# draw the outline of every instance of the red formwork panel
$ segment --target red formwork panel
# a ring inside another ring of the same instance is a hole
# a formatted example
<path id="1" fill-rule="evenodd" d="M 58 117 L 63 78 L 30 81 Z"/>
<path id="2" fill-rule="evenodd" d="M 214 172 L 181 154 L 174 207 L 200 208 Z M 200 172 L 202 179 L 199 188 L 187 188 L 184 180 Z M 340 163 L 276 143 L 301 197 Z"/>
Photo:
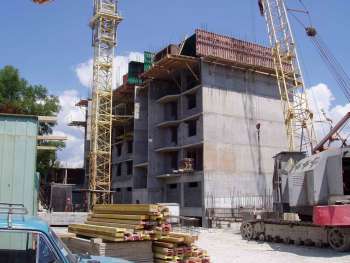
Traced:
<path id="1" fill-rule="evenodd" d="M 275 71 L 275 67 L 272 53 L 272 49 L 264 46 L 230 37 L 217 34 L 198 29 L 196 31 L 196 52 L 197 56 L 212 56 L 231 61 L 241 65 L 252 67 L 256 67 L 262 69 L 268 70 L 273 72 Z M 286 63 L 285 68 L 286 72 L 291 70 L 291 66 Z"/>
<path id="2" fill-rule="evenodd" d="M 327 206 L 315 206 L 313 210 L 313 222 L 315 225 L 326 226 L 350 226 L 350 205 L 331 205 Z"/>

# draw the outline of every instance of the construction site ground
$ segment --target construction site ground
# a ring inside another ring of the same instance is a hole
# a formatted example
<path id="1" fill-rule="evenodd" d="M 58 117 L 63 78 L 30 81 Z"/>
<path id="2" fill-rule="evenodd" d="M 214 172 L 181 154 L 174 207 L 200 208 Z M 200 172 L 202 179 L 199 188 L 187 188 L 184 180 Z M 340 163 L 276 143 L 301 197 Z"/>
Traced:
<path id="1" fill-rule="evenodd" d="M 303 246 L 287 245 L 280 243 L 273 243 L 250 241 L 242 240 L 239 231 L 240 223 L 233 223 L 230 228 L 216 229 L 193 228 L 185 229 L 177 229 L 178 231 L 187 232 L 199 235 L 199 239 L 196 244 L 200 247 L 208 251 L 213 263 L 232 263 L 236 262 L 243 263 L 314 263 L 346 263 L 350 262 L 350 252 L 346 253 L 340 253 L 328 248 L 321 248 Z M 53 228 L 56 233 L 63 236 L 67 235 L 67 228 Z"/>
<path id="2" fill-rule="evenodd" d="M 199 235 L 198 245 L 202 248 L 207 250 L 213 262 L 218 263 L 232 263 L 236 262 L 253 263 L 302 263 L 306 262 L 315 263 L 321 262 L 323 263 L 330 262 L 334 263 L 341 262 L 350 262 L 350 253 L 338 253 L 329 248 L 323 248 L 321 249 L 314 247 L 287 245 L 279 243 L 260 243 L 253 241 L 248 241 L 242 240 L 239 231 L 240 224 L 236 223 L 229 228 L 221 229 L 202 229 L 198 231 Z"/>

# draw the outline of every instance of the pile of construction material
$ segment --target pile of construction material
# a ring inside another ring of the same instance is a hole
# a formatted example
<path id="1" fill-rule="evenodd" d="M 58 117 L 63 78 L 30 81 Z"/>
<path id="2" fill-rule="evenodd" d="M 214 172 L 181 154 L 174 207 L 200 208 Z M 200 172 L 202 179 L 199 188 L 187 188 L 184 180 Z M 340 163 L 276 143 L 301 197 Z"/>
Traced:
<path id="1" fill-rule="evenodd" d="M 201 249 L 194 245 L 194 244 L 198 237 L 187 234 L 171 232 L 162 236 L 153 242 L 153 246 L 154 260 L 155 263 L 175 262 L 194 263 L 210 263 L 210 259 L 207 254 L 207 252 Z"/>
<path id="2" fill-rule="evenodd" d="M 98 256 L 105 256 L 118 258 L 122 258 L 129 261 L 137 263 L 148 263 L 153 262 L 152 241 L 125 242 L 106 242 L 99 238 L 93 238 L 89 239 L 76 237 L 71 237 L 69 238 L 64 238 L 63 240 L 69 249 L 75 254 L 87 254 Z"/>
<path id="3" fill-rule="evenodd" d="M 69 226 L 69 231 L 78 235 L 90 237 L 99 237 L 104 240 L 117 242 L 122 241 L 149 240 L 153 239 L 155 234 L 154 230 L 158 228 L 167 230 L 168 226 L 166 222 L 169 215 L 169 212 L 167 208 L 159 205 L 145 204 L 130 204 L 124 205 L 96 205 L 93 209 L 93 213 L 89 215 L 84 224 L 73 224 Z"/>
<path id="4" fill-rule="evenodd" d="M 175 262 L 194 263 L 198 262 L 205 263 L 210 262 L 209 258 L 204 251 L 198 248 L 194 244 L 198 237 L 187 234 L 171 232 L 171 225 L 167 223 L 169 216 L 169 210 L 165 206 L 150 204 L 120 204 L 116 205 L 95 205 L 92 212 L 88 217 L 84 224 L 73 224 L 69 226 L 68 231 L 77 235 L 76 240 L 72 239 L 67 243 L 68 247 L 74 247 L 74 242 L 82 244 L 83 240 L 77 240 L 82 237 L 87 237 L 93 240 L 98 238 L 107 244 L 113 242 L 122 243 L 134 241 L 142 241 L 146 244 L 148 240 L 150 246 L 149 253 L 144 252 L 145 249 L 134 249 L 134 251 L 144 251 L 139 254 L 139 258 L 143 257 L 143 261 L 134 259 L 135 262 L 147 262 L 147 258 L 152 257 L 148 262 L 153 262 L 153 254 L 154 256 L 154 262 Z M 107 253 L 106 256 L 113 256 Z"/>

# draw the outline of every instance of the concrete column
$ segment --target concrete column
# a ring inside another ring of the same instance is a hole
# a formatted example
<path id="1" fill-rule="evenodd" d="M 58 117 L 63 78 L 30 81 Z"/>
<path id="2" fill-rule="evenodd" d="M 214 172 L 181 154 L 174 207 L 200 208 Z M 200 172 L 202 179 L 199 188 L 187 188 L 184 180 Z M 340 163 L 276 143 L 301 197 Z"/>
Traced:
<path id="1" fill-rule="evenodd" d="M 180 183 L 180 192 L 181 196 L 180 201 L 180 207 L 184 207 L 184 183 Z"/>

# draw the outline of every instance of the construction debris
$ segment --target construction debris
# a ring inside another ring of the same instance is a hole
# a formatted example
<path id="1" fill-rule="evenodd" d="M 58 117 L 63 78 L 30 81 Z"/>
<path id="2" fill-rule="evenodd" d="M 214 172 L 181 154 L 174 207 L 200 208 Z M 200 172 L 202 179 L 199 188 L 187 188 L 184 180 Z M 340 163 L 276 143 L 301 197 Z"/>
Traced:
<path id="1" fill-rule="evenodd" d="M 73 224 L 69 226 L 68 231 L 78 236 L 65 241 L 70 249 L 79 253 L 82 249 L 96 255 L 117 256 L 121 257 L 121 253 L 125 252 L 123 248 L 118 246 L 118 244 L 131 244 L 125 247 L 129 250 L 140 242 L 141 247 L 133 250 L 135 254 L 129 252 L 124 255 L 133 254 L 132 257 L 143 258 L 138 261 L 125 256 L 123 258 L 137 262 L 152 262 L 152 260 L 147 261 L 148 256 L 154 257 L 155 262 L 173 262 L 194 263 L 198 262 L 205 263 L 210 262 L 207 253 L 194 245 L 197 240 L 197 236 L 184 233 L 171 232 L 172 228 L 168 223 L 169 213 L 169 209 L 161 205 L 131 204 L 123 205 L 96 205 L 84 224 Z M 147 241 L 150 242 L 148 253 L 147 251 Z M 115 254 L 113 251 L 118 251 L 118 255 Z"/>

